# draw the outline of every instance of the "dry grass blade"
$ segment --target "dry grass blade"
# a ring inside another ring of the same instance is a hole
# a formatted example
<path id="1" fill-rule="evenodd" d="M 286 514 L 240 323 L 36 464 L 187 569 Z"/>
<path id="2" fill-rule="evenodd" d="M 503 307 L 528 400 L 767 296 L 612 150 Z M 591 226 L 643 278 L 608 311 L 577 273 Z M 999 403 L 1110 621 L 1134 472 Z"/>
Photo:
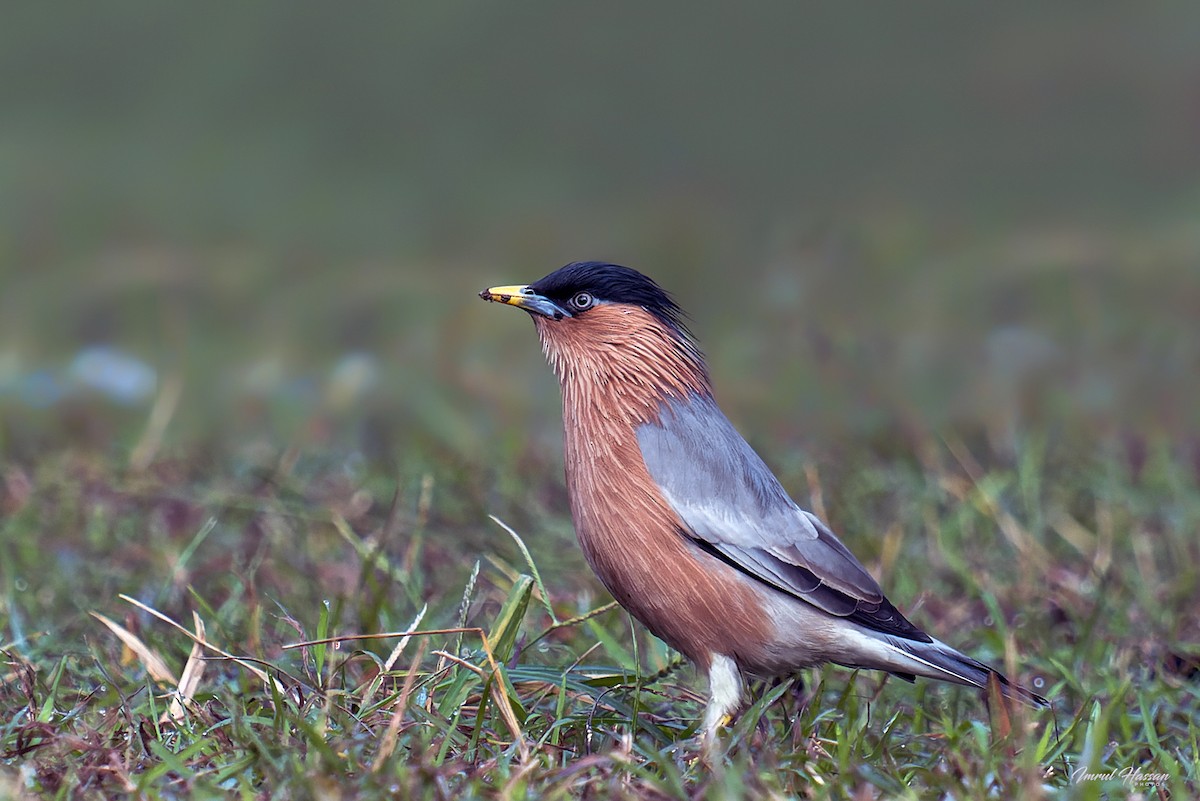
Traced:
<path id="1" fill-rule="evenodd" d="M 163 659 L 131 632 L 119 624 L 96 612 L 89 613 L 108 628 L 135 654 L 150 676 L 156 682 L 173 686 L 178 686 L 178 681 Z"/>
<path id="2" fill-rule="evenodd" d="M 501 668 L 495 657 L 491 643 L 486 632 L 479 627 L 455 627 L 451 628 L 371 634 L 345 635 L 282 645 L 284 650 L 356 640 L 360 640 L 462 633 L 476 634 L 480 637 L 491 675 L 496 681 L 500 688 L 496 695 L 501 716 L 517 744 L 523 759 L 528 756 L 528 747 L 507 693 L 503 691 L 504 683 Z M 434 651 L 433 653 L 458 664 L 486 678 L 489 672 L 460 658 L 443 651 Z"/>
<path id="3" fill-rule="evenodd" d="M 400 724 L 406 711 L 425 650 L 425 641 L 420 641 L 418 649 L 410 665 L 399 696 L 396 702 L 391 719 L 381 739 L 379 749 L 371 768 L 372 773 L 377 773 L 395 750 L 399 735 Z"/>
<path id="4" fill-rule="evenodd" d="M 401 640 L 393 649 L 384 663 L 378 675 L 370 682 L 366 684 L 360 698 L 360 704 L 366 706 L 382 684 L 384 673 L 391 671 L 411 639 L 412 634 L 402 635 Z M 424 605 L 415 617 L 410 625 L 409 630 L 414 631 L 426 614 L 428 606 Z"/>
<path id="5" fill-rule="evenodd" d="M 158 452 L 166 429 L 176 410 L 182 396 L 183 378 L 181 374 L 175 373 L 165 378 L 150 413 L 144 432 L 133 449 L 130 458 L 130 466 L 133 471 L 140 472 L 146 470 Z"/>
<path id="6" fill-rule="evenodd" d="M 985 692 L 993 736 L 1000 740 L 1008 738 L 1012 731 L 1013 725 L 1011 714 L 1011 702 L 1004 695 L 999 679 L 995 673 L 989 673 Z"/>
<path id="7" fill-rule="evenodd" d="M 200 646 L 232 661 L 251 672 L 282 695 L 287 695 L 287 691 L 284 686 L 265 671 L 249 662 L 230 653 L 206 641 L 199 638 L 180 624 L 164 614 L 133 598 L 121 593 L 118 597 L 176 628 Z"/>
<path id="8" fill-rule="evenodd" d="M 392 670 L 396 662 L 404 650 L 411 639 L 411 634 L 402 637 L 400 641 L 389 655 L 384 664 L 384 669 L 388 671 Z M 423 619 L 428 609 L 428 605 L 424 605 L 415 617 L 409 627 L 410 631 L 415 631 L 417 627 Z"/>
<path id="9" fill-rule="evenodd" d="M 514 740 L 517 744 L 523 761 L 528 758 L 528 746 L 505 689 L 505 683 L 502 678 L 499 667 L 492 654 L 492 650 L 485 634 L 480 630 L 486 655 L 492 669 L 491 676 L 496 681 L 496 689 L 494 695 L 501 715 Z M 488 678 L 487 671 L 469 662 L 444 651 L 433 651 L 435 655 L 459 665 L 477 674 L 482 678 Z"/>
<path id="10" fill-rule="evenodd" d="M 186 706 L 192 702 L 201 680 L 204 671 L 205 661 L 202 654 L 206 640 L 206 632 L 204 623 L 197 613 L 193 612 L 196 640 L 183 670 L 177 690 L 168 709 L 159 720 L 181 721 L 186 713 Z"/>
<path id="11" fill-rule="evenodd" d="M 464 633 L 480 633 L 482 629 L 475 627 L 449 627 L 451 628 L 420 630 L 410 630 L 369 634 L 356 634 L 342 635 L 285 644 L 281 646 L 283 651 L 325 644 L 333 644 L 352 641 L 363 640 L 389 639 L 399 637 L 428 636 L 434 635 Z"/>

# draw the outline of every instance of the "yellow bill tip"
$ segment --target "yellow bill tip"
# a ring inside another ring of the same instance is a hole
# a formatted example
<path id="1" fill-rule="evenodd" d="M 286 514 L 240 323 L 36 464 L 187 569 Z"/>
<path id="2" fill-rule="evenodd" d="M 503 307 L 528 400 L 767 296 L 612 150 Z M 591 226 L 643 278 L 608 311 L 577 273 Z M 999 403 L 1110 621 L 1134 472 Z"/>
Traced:
<path id="1" fill-rule="evenodd" d="M 480 292 L 479 296 L 486 301 L 495 302 L 518 306 L 522 305 L 521 297 L 527 293 L 528 287 L 525 285 L 509 285 L 507 286 L 498 286 L 485 289 Z"/>

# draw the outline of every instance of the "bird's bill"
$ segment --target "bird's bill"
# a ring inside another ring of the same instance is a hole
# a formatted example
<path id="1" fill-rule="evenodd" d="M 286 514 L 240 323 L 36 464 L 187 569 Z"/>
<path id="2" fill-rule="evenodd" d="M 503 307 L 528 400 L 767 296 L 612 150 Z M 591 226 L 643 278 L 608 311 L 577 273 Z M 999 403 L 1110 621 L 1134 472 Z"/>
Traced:
<path id="1" fill-rule="evenodd" d="M 527 285 L 495 286 L 480 292 L 479 296 L 484 300 L 511 305 L 531 313 L 555 319 L 571 316 L 569 312 L 548 298 L 538 294 Z"/>

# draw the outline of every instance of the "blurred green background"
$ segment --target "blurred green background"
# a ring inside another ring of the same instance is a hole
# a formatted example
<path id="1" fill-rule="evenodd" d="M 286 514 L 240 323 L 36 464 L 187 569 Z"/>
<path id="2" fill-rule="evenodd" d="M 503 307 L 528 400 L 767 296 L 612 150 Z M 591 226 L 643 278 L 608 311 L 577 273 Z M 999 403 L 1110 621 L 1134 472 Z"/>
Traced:
<path id="1" fill-rule="evenodd" d="M 732 6 L 458 2 L 336 5 L 298 2 L 174 4 L 10 4 L 0 35 L 0 444 L 7 458 L 31 462 L 51 444 L 124 453 L 149 440 L 153 453 L 303 444 L 403 467 L 407 460 L 484 464 L 497 455 L 558 459 L 558 395 L 527 320 L 475 298 L 484 285 L 531 281 L 570 260 L 605 258 L 653 275 L 689 309 L 728 412 L 777 465 L 796 449 L 836 450 L 846 440 L 902 449 L 932 432 L 965 431 L 1003 457 L 1031 428 L 1079 447 L 1164 436 L 1200 463 L 1200 46 L 1200 6 L 990 4 L 874 7 L 771 3 Z"/>

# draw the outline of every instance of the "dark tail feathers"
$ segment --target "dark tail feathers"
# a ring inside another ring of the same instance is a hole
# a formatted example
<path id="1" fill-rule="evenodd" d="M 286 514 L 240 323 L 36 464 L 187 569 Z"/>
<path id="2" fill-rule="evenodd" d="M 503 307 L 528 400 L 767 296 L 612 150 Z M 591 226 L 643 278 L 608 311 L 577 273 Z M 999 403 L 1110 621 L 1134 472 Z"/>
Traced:
<path id="1" fill-rule="evenodd" d="M 1038 708 L 1050 708 L 1050 703 L 1046 698 L 1012 682 L 997 670 L 959 652 L 936 639 L 929 643 L 889 638 L 890 642 L 902 650 L 915 661 L 913 674 L 975 687 L 986 690 L 990 677 L 994 676 L 998 683 L 1001 694 L 1007 698 L 1016 699 Z M 909 675 L 897 672 L 902 678 L 910 679 Z M 918 666 L 928 669 L 914 669 Z"/>

